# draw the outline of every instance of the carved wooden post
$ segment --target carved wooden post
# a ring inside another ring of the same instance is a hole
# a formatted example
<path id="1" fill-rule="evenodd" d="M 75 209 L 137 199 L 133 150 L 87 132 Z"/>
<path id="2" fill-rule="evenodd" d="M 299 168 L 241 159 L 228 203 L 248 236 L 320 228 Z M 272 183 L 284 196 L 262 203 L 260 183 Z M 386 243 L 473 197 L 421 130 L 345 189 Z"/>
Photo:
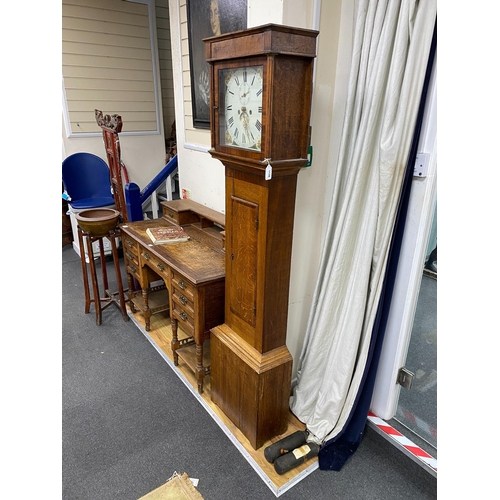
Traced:
<path id="1" fill-rule="evenodd" d="M 122 117 L 116 114 L 110 115 L 103 115 L 102 111 L 95 109 L 95 116 L 97 124 L 101 127 L 109 166 L 112 186 L 116 209 L 119 211 L 124 222 L 128 222 L 128 218 L 124 190 L 122 180 L 121 163 L 121 154 L 118 134 L 122 131 Z"/>

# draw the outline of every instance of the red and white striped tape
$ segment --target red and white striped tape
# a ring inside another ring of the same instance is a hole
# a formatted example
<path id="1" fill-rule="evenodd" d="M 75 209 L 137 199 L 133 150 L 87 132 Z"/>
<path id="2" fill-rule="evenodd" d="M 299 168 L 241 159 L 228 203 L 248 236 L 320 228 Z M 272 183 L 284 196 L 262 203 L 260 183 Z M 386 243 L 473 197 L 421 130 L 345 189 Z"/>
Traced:
<path id="1" fill-rule="evenodd" d="M 372 422 L 375 426 L 386 434 L 413 455 L 437 472 L 437 460 L 430 455 L 386 422 L 370 411 L 368 414 L 368 420 Z"/>
<path id="2" fill-rule="evenodd" d="M 398 407 L 398 414 L 400 411 L 402 418 L 403 418 L 411 422 L 420 429 L 426 434 L 430 435 L 434 440 L 437 440 L 437 430 L 426 422 L 416 416 L 405 408 L 399 409 Z"/>

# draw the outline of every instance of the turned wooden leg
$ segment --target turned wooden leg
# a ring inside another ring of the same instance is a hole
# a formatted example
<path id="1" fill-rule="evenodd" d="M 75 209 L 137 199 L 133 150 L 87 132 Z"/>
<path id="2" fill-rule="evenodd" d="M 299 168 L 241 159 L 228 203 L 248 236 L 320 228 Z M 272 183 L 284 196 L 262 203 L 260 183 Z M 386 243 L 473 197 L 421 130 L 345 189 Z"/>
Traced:
<path id="1" fill-rule="evenodd" d="M 118 253 L 116 245 L 116 237 L 114 231 L 110 231 L 110 237 L 112 249 L 113 259 L 118 288 L 119 299 L 120 309 L 122 313 L 122 316 L 125 321 L 128 321 L 129 319 L 126 309 L 126 303 L 124 293 L 120 266 Z"/>
<path id="2" fill-rule="evenodd" d="M 129 306 L 132 313 L 136 313 L 136 309 L 133 302 L 133 298 L 135 295 L 135 291 L 133 288 L 133 278 L 128 272 L 127 274 L 127 280 L 128 290 Z"/>
<path id="3" fill-rule="evenodd" d="M 136 313 L 136 309 L 133 300 L 136 294 L 135 281 L 133 277 L 128 271 L 126 275 L 127 279 L 128 292 L 129 306 L 132 313 Z"/>
<path id="4" fill-rule="evenodd" d="M 176 318 L 171 317 L 171 324 L 172 334 L 171 347 L 173 354 L 174 365 L 178 367 L 178 355 L 176 351 L 177 350 L 179 346 L 178 339 L 178 322 Z"/>
<path id="5" fill-rule="evenodd" d="M 203 384 L 204 380 L 205 372 L 203 365 L 203 344 L 198 344 L 197 342 L 196 347 L 196 375 L 198 383 L 198 390 L 199 394 L 203 393 Z"/>
<path id="6" fill-rule="evenodd" d="M 146 289 L 142 289 L 142 294 L 145 310 L 144 309 L 145 327 L 146 331 L 150 331 L 150 320 L 151 314 L 148 303 L 148 290 Z"/>

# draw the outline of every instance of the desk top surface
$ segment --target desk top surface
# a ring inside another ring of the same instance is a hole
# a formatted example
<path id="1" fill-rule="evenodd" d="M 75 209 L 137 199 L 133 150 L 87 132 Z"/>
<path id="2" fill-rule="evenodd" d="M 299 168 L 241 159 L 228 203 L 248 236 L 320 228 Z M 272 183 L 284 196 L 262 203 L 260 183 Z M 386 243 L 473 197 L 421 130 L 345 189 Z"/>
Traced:
<path id="1" fill-rule="evenodd" d="M 207 282 L 220 280 L 225 278 L 225 253 L 221 250 L 216 250 L 203 241 L 203 231 L 193 226 L 183 224 L 183 228 L 190 236 L 190 241 L 158 245 L 154 245 L 146 232 L 147 227 L 163 227 L 173 225 L 163 217 L 158 219 L 129 222 L 120 226 L 122 231 L 138 242 L 143 247 L 148 249 L 152 254 L 183 275 L 195 285 L 200 285 Z"/>

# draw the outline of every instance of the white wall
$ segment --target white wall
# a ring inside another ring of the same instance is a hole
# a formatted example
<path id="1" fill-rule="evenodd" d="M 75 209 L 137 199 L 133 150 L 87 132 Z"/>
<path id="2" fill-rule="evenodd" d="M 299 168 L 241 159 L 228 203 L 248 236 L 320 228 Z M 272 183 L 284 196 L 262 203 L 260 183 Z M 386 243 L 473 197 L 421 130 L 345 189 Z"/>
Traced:
<path id="1" fill-rule="evenodd" d="M 315 81 L 313 94 L 312 125 L 313 164 L 299 172 L 292 254 L 287 341 L 287 345 L 294 360 L 293 377 L 302 346 L 318 269 L 321 247 L 331 196 L 331 180 L 337 161 L 350 58 L 350 34 L 352 26 L 351 2 L 339 0 L 317 1 L 313 0 L 248 0 L 248 27 L 272 22 L 317 30 L 317 23 L 320 19 Z M 210 131 L 191 129 L 189 95 L 185 88 L 190 79 L 186 69 L 187 56 L 185 0 L 169 0 L 171 26 L 178 151 L 180 187 L 189 189 L 193 200 L 219 211 L 225 212 L 225 185 L 224 166 L 220 161 L 212 159 L 208 151 L 210 144 Z M 339 49 L 343 50 L 341 56 L 337 57 Z"/>

